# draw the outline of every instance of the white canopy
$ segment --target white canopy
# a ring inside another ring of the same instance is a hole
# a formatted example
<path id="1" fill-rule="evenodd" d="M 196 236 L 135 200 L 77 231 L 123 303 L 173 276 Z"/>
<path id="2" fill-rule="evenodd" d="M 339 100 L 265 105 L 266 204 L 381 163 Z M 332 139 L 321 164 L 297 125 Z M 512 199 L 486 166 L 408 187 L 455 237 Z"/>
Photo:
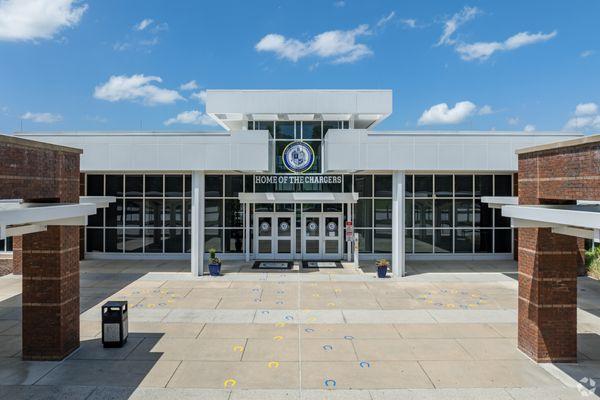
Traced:
<path id="1" fill-rule="evenodd" d="M 238 197 L 241 203 L 356 203 L 358 200 L 358 193 L 328 193 L 239 193 Z"/>

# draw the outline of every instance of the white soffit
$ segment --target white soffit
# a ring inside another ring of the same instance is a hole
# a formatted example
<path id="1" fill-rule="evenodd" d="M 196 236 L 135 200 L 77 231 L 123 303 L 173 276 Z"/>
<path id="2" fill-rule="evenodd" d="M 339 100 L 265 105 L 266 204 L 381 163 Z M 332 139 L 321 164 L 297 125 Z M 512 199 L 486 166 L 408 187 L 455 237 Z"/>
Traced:
<path id="1" fill-rule="evenodd" d="M 332 203 L 356 203 L 358 200 L 358 193 L 351 193 L 239 193 L 238 199 L 242 203 L 294 203 L 309 202 Z"/>
<path id="2" fill-rule="evenodd" d="M 350 119 L 352 115 L 350 114 L 322 114 L 322 116 L 323 120 L 328 121 L 343 121 L 348 120 Z"/>
<path id="3" fill-rule="evenodd" d="M 488 203 L 490 208 L 495 208 L 499 209 L 506 205 L 518 205 L 518 197 L 508 196 L 483 196 L 480 200 L 484 203 Z"/>
<path id="4" fill-rule="evenodd" d="M 311 121 L 315 119 L 315 115 L 313 114 L 287 114 L 288 120 L 297 121 Z"/>
<path id="5" fill-rule="evenodd" d="M 278 114 L 252 114 L 252 119 L 256 121 L 274 121 L 278 120 Z"/>

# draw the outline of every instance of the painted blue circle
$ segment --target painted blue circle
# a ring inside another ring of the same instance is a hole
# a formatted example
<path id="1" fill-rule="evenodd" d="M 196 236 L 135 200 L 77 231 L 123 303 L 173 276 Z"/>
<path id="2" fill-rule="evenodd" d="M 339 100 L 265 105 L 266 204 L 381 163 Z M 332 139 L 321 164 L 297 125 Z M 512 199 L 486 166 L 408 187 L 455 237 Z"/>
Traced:
<path id="1" fill-rule="evenodd" d="M 289 144 L 284 148 L 282 156 L 283 162 L 286 168 L 290 171 L 295 173 L 299 173 L 307 171 L 313 166 L 315 159 L 314 151 L 308 143 L 295 141 Z"/>

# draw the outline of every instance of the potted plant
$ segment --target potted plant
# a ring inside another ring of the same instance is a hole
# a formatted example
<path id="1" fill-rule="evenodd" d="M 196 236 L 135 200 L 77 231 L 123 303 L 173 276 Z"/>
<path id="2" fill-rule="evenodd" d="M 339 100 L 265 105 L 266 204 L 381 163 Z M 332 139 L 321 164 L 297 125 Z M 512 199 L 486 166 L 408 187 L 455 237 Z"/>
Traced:
<path id="1" fill-rule="evenodd" d="M 215 248 L 211 248 L 210 250 L 209 248 L 209 257 L 208 261 L 209 265 L 209 272 L 211 276 L 220 276 L 221 265 L 221 261 L 216 255 L 216 250 Z"/>
<path id="2" fill-rule="evenodd" d="M 388 269 L 390 265 L 389 261 L 386 259 L 380 259 L 376 261 L 377 273 L 378 277 L 381 278 L 385 278 L 387 274 Z"/>

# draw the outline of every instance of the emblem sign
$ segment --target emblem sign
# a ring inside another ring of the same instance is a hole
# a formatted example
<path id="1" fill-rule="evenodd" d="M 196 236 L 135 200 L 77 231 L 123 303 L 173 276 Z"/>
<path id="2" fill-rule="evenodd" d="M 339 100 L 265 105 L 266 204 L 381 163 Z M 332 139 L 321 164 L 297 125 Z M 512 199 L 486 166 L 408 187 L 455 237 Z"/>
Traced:
<path id="1" fill-rule="evenodd" d="M 269 230 L 270 228 L 270 224 L 267 222 L 262 222 L 260 226 L 261 231 L 265 232 Z"/>
<path id="2" fill-rule="evenodd" d="M 308 143 L 295 141 L 289 144 L 283 149 L 283 161 L 285 166 L 290 172 L 299 173 L 306 172 L 313 166 L 315 158 L 314 151 Z"/>
<path id="3" fill-rule="evenodd" d="M 279 228 L 282 232 L 286 232 L 288 231 L 290 226 L 289 225 L 287 222 L 281 222 L 279 226 Z"/>

